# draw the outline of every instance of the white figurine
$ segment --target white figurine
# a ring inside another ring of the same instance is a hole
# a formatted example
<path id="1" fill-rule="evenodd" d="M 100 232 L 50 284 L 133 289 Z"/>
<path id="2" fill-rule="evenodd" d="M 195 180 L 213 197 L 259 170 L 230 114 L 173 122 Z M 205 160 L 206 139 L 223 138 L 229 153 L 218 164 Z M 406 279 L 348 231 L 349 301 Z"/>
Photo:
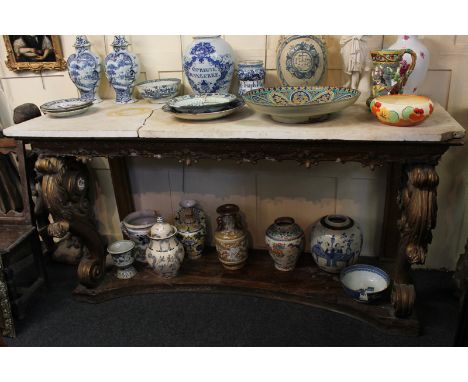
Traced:
<path id="1" fill-rule="evenodd" d="M 369 50 L 367 44 L 367 40 L 368 36 L 362 35 L 343 35 L 340 40 L 341 50 L 344 66 L 344 71 L 347 76 L 347 80 L 343 87 L 350 87 L 353 89 L 361 88 L 360 83 L 362 79 L 367 78 L 363 74 L 363 72 L 368 72 L 371 68 L 371 63 L 369 55 Z"/>

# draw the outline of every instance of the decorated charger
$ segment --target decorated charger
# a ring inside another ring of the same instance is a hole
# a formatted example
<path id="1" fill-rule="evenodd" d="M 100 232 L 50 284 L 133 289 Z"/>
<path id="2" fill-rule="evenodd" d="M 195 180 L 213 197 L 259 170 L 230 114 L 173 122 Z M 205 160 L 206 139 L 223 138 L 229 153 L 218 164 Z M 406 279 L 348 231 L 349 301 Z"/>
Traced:
<path id="1" fill-rule="evenodd" d="M 428 97 L 415 95 L 403 95 L 386 95 L 377 97 L 371 102 L 370 107 L 371 112 L 375 115 L 380 122 L 392 126 L 398 126 L 405 127 L 418 125 L 428 118 L 432 113 L 434 109 L 434 104 Z"/>
<path id="2" fill-rule="evenodd" d="M 176 97 L 168 101 L 167 105 L 176 111 L 179 112 L 195 114 L 200 113 L 209 113 L 229 109 L 238 100 L 237 96 L 232 94 L 210 93 L 203 94 L 187 95 Z"/>
<path id="3" fill-rule="evenodd" d="M 390 278 L 386 272 L 379 268 L 374 266 L 362 264 L 356 264 L 345 268 L 341 271 L 340 280 L 345 292 L 351 297 L 357 301 L 367 303 L 374 301 L 382 297 L 385 293 L 390 284 Z"/>
<path id="4" fill-rule="evenodd" d="M 86 101 L 79 98 L 70 98 L 68 99 L 60 99 L 44 103 L 40 107 L 41 111 L 46 114 L 52 117 L 68 117 L 79 114 L 84 113 L 94 102 L 91 100 Z"/>
<path id="5" fill-rule="evenodd" d="M 137 84 L 136 87 L 139 93 L 142 98 L 147 100 L 152 103 L 162 103 L 178 95 L 180 87 L 181 80 L 176 78 L 167 78 L 169 79 L 150 80 L 144 81 Z"/>
<path id="6" fill-rule="evenodd" d="M 357 90 L 348 88 L 315 86 L 305 87 L 283 87 L 261 88 L 247 92 L 243 97 L 248 106 L 258 112 L 270 115 L 273 120 L 284 123 L 304 123 L 318 120 L 322 120 L 331 113 L 337 112 L 355 103 L 361 93 Z"/>

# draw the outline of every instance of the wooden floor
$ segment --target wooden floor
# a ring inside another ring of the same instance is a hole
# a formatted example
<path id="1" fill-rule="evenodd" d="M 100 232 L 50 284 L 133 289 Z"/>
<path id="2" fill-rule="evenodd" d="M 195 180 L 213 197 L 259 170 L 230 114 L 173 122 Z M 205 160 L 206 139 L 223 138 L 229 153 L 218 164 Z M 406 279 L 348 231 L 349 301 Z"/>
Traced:
<path id="1" fill-rule="evenodd" d="M 270 298 L 322 308 L 340 313 L 365 321 L 381 329 L 394 334 L 417 335 L 419 331 L 419 323 L 414 316 L 407 319 L 395 318 L 388 296 L 377 304 L 364 304 L 354 301 L 345 294 L 339 281 L 339 276 L 327 273 L 319 269 L 313 261 L 310 254 L 305 254 L 301 257 L 295 270 L 290 272 L 282 272 L 275 269 L 272 260 L 266 251 L 251 251 L 246 267 L 237 271 L 229 271 L 224 269 L 218 260 L 216 253 L 212 248 L 201 259 L 184 261 L 177 277 L 170 279 L 160 278 L 149 267 L 136 263 L 138 274 L 131 280 L 120 280 L 115 277 L 115 271 L 111 269 L 107 272 L 103 281 L 97 288 L 90 289 L 80 285 L 73 291 L 77 300 L 95 303 L 118 297 L 137 294 L 169 292 L 234 293 Z M 389 270 L 391 264 L 383 263 L 378 265 Z"/>

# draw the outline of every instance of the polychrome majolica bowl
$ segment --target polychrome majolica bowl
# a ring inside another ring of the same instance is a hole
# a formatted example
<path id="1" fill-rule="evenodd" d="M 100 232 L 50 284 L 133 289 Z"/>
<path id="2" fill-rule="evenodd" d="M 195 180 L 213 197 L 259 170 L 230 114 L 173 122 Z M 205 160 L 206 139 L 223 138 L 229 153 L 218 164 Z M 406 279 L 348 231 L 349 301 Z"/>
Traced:
<path id="1" fill-rule="evenodd" d="M 245 102 L 253 109 L 258 112 L 270 115 L 275 121 L 286 123 L 304 123 L 322 119 L 329 114 L 339 111 L 355 103 L 361 93 L 357 90 L 346 88 L 314 86 L 307 87 L 290 87 L 262 88 L 250 91 L 243 95 Z"/>
<path id="2" fill-rule="evenodd" d="M 340 280 L 345 291 L 348 295 L 357 301 L 367 303 L 374 301 L 383 297 L 387 290 L 390 284 L 390 278 L 386 272 L 379 268 L 374 266 L 363 264 L 356 264 L 345 268 L 341 271 Z"/>
<path id="3" fill-rule="evenodd" d="M 181 80 L 176 78 L 167 78 L 169 79 L 150 80 L 144 81 L 137 84 L 136 87 L 141 97 L 153 103 L 164 103 L 168 100 L 178 95 L 180 87 Z"/>
<path id="4" fill-rule="evenodd" d="M 393 126 L 414 126 L 420 124 L 432 114 L 434 107 L 433 102 L 428 97 L 415 95 L 385 95 L 374 98 L 370 105 L 370 110 L 377 118 L 382 123 Z"/>

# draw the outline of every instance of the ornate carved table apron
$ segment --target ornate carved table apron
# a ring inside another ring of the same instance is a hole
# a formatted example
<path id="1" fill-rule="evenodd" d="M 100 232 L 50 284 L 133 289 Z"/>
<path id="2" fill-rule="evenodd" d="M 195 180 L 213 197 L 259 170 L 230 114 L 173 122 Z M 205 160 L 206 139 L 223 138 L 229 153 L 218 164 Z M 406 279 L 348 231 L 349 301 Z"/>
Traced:
<path id="1" fill-rule="evenodd" d="M 223 119 L 201 123 L 176 120 L 152 104 L 117 105 L 105 100 L 83 115 L 66 119 L 55 119 L 45 116 L 5 129 L 4 134 L 26 141 L 40 155 L 37 168 L 43 175 L 42 183 L 48 207 L 57 219 L 50 229 L 55 235 L 70 231 L 83 239 L 90 252 L 81 262 L 78 269 L 80 284 L 75 291 L 79 299 L 94 302 L 129 294 L 179 290 L 231 292 L 259 295 L 325 308 L 352 316 L 391 332 L 414 334 L 418 332 L 418 324 L 413 312 L 415 292 L 410 276 L 410 265 L 424 263 L 432 231 L 436 225 L 438 176 L 435 168 L 444 152 L 451 146 L 462 145 L 465 131 L 440 105 L 436 105 L 433 115 L 418 128 L 400 128 L 383 125 L 377 122 L 364 105 L 354 105 L 320 123 L 301 125 L 288 125 L 275 122 L 268 117 L 247 109 Z M 126 156 L 144 156 L 158 158 L 173 158 L 186 165 L 193 165 L 204 158 L 218 161 L 235 159 L 238 163 L 255 163 L 262 160 L 277 161 L 292 160 L 307 167 L 326 161 L 341 162 L 358 162 L 373 169 L 377 166 L 388 166 L 388 179 L 383 228 L 382 255 L 378 262 L 379 266 L 388 267 L 385 258 L 393 258 L 391 302 L 378 305 L 360 304 L 345 297 L 337 279 L 320 271 L 306 260 L 288 275 L 275 273 L 271 264 L 263 261 L 265 257 L 254 251 L 249 264 L 240 272 L 223 273 L 221 265 L 215 261 L 215 253 L 209 253 L 197 265 L 184 263 L 179 276 L 168 283 L 144 269 L 132 280 L 116 280 L 104 272 L 105 247 L 89 215 L 76 208 L 65 208 L 58 200 L 85 201 L 86 171 L 71 158 L 109 157 L 120 218 L 134 209 L 125 164 Z M 55 185 L 48 190 L 43 186 L 48 182 Z M 67 169 L 74 170 L 71 176 Z"/>

